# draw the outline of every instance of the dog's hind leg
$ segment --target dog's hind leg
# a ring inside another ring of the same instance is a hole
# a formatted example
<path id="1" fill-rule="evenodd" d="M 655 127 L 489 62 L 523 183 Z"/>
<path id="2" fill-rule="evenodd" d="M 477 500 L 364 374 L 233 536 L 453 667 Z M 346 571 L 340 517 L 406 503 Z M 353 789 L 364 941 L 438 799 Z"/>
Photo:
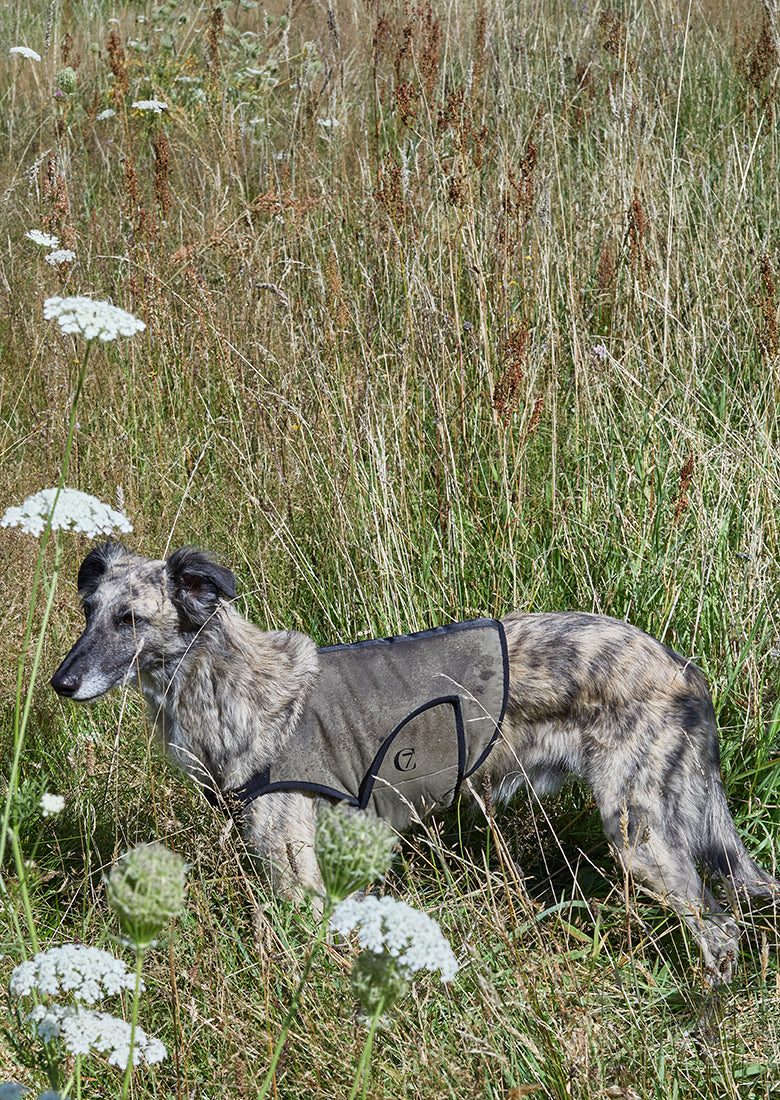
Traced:
<path id="1" fill-rule="evenodd" d="M 645 834 L 630 848 L 623 842 L 613 846 L 624 868 L 663 902 L 669 905 L 679 914 L 698 942 L 701 951 L 707 983 L 712 987 L 730 981 L 738 950 L 739 932 L 738 926 L 729 913 L 724 910 L 703 882 L 692 859 L 683 851 L 673 848 L 661 837 L 645 829 Z"/>

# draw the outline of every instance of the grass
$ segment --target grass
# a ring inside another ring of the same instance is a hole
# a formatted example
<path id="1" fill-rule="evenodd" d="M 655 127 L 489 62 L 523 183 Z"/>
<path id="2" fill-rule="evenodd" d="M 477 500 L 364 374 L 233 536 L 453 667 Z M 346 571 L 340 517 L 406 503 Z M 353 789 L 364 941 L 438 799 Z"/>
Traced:
<path id="1" fill-rule="evenodd" d="M 210 547 L 237 569 L 244 610 L 263 626 L 303 628 L 324 644 L 510 610 L 579 608 L 627 618 L 698 661 L 710 679 L 721 726 L 725 786 L 748 848 L 772 868 L 780 829 L 778 729 L 779 253 L 778 59 L 759 4 L 577 6 L 561 2 L 391 6 L 120 4 L 76 0 L 67 6 L 19 5 L 0 11 L 3 42 L 36 48 L 41 62 L 9 57 L 0 78 L 3 254 L 0 258 L 0 500 L 12 505 L 59 478 L 82 351 L 41 318 L 44 297 L 85 292 L 129 309 L 148 323 L 143 337 L 91 349 L 67 482 L 112 503 L 118 493 L 135 526 L 132 548 L 154 557 L 186 542 Z M 553 806 L 501 810 L 491 828 L 453 816 L 437 830 L 410 838 L 387 888 L 439 918 L 464 965 L 450 988 L 419 981 L 375 1043 L 369 1095 L 514 1097 L 773 1096 L 779 1086 L 777 930 L 765 913 L 747 913 L 740 971 L 698 1034 L 703 985 L 678 923 L 622 882 L 602 842 L 586 791 L 573 790 Z M 192 862 L 187 908 L 168 941 L 147 955 L 141 1023 L 167 1042 L 170 1060 L 135 1081 L 136 1096 L 256 1096 L 315 930 L 311 919 L 272 900 L 223 825 L 158 755 L 136 699 L 113 698 L 82 711 L 54 699 L 43 675 L 35 687 L 16 807 L 39 941 L 108 944 L 114 934 L 100 879 L 114 857 L 134 843 L 158 837 Z M 365 1036 L 354 1020 L 345 952 L 330 947 L 312 978 L 279 1065 L 276 1096 L 348 1096 Z M 38 545 L 26 535 L 2 532 L 0 681 L 4 761 L 12 758 L 12 706 Z M 52 671 L 79 629 L 73 578 L 89 543 L 66 538 L 42 665 Z M 2 979 L 30 948 L 13 865 L 7 863 Z M 77 259 L 56 269 L 24 234 L 33 228 L 56 234 Z M 34 809 L 44 789 L 67 797 L 63 817 L 40 823 Z M 90 1095 L 116 1095 L 118 1074 L 95 1061 Z M 0 1068 L 15 1080 L 28 1072 L 10 1046 L 0 1047 Z M 78 74 L 73 95 L 52 94 L 65 65 Z M 170 105 L 160 116 L 132 109 L 131 102 L 157 97 Z M 534 909 L 518 891 L 515 861 L 529 877 Z"/>

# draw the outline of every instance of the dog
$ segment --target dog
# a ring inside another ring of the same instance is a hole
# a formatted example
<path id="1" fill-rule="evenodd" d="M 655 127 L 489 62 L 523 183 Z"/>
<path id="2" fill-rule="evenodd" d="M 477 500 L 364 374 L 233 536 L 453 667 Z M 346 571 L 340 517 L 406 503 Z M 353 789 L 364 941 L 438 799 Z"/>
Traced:
<path id="1" fill-rule="evenodd" d="M 418 816 L 489 784 L 494 801 L 508 801 L 525 784 L 540 796 L 556 792 L 570 775 L 587 783 L 598 806 L 608 843 L 624 869 L 680 915 L 700 945 L 706 981 L 712 986 L 731 980 L 740 933 L 732 915 L 721 907 L 699 873 L 730 882 L 737 895 L 778 900 L 780 883 L 750 859 L 730 815 L 720 775 L 718 735 L 712 701 L 703 675 L 695 665 L 640 630 L 615 619 L 578 612 L 519 614 L 416 635 L 321 649 L 302 632 L 263 632 L 234 609 L 235 576 L 205 552 L 183 547 L 164 560 L 150 560 L 110 541 L 88 553 L 77 576 L 87 626 L 50 680 L 55 692 L 76 702 L 94 701 L 119 684 L 138 684 L 170 757 L 204 789 L 212 802 L 226 801 L 239 809 L 248 843 L 268 864 L 281 894 L 322 888 L 313 845 L 318 812 L 338 798 L 386 817 L 401 830 Z M 368 745 L 358 745 L 347 724 L 353 706 L 361 711 L 354 724 L 368 731 Z M 408 676 L 423 690 L 423 703 L 403 697 Z M 431 789 L 409 786 L 411 771 L 427 772 Z M 440 742 L 452 752 L 441 763 L 432 749 Z M 333 756 L 338 777 L 324 773 Z M 470 728 L 477 730 L 475 747 L 467 742 Z M 460 675 L 471 675 L 472 686 L 459 684 Z"/>

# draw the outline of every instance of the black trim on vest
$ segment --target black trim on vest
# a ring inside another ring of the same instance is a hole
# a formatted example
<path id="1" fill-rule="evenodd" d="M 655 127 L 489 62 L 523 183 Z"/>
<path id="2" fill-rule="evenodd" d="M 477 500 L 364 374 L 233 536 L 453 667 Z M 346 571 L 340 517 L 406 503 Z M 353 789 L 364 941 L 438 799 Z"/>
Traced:
<path id="1" fill-rule="evenodd" d="M 495 732 L 489 743 L 477 761 L 463 778 L 468 778 L 477 771 L 480 766 L 484 763 L 494 747 L 500 735 L 508 701 L 509 685 L 509 665 L 508 648 L 505 631 L 500 620 L 495 620 L 499 628 L 499 634 L 502 652 L 502 656 L 504 680 L 504 691 L 501 712 L 496 724 Z"/>
<path id="2" fill-rule="evenodd" d="M 393 742 L 407 724 L 419 715 L 438 706 L 449 704 L 453 706 L 456 727 L 458 750 L 458 778 L 456 786 L 456 796 L 462 779 L 465 766 L 466 747 L 460 696 L 446 696 L 429 701 L 412 712 L 392 731 L 380 748 L 360 785 L 357 804 L 360 809 L 366 808 L 373 792 L 377 776 L 386 755 Z"/>

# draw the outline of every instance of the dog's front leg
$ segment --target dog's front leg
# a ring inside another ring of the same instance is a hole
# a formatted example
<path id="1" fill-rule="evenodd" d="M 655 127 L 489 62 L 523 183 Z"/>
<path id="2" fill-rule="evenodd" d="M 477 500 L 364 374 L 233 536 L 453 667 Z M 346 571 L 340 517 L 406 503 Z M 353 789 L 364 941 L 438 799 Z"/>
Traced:
<path id="1" fill-rule="evenodd" d="M 311 897 L 313 907 L 322 912 L 323 883 L 315 855 L 315 833 L 318 808 L 322 800 L 306 792 L 281 791 L 263 795 L 254 801 L 248 811 L 248 825 L 245 831 L 246 839 L 252 850 L 267 864 L 274 890 L 279 895 L 295 902 Z"/>

